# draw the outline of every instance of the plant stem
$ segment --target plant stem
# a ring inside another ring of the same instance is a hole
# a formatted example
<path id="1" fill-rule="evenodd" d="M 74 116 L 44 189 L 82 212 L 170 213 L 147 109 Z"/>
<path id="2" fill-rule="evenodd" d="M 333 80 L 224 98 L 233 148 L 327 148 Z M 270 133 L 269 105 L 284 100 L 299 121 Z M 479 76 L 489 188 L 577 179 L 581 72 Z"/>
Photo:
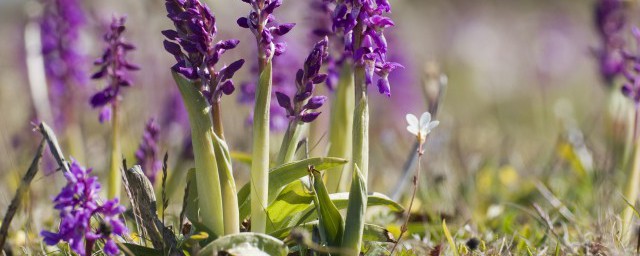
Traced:
<path id="1" fill-rule="evenodd" d="M 365 68 L 361 66 L 357 66 L 355 69 L 355 103 L 353 125 L 353 130 L 352 134 L 353 144 L 352 152 L 353 164 L 359 167 L 366 182 L 368 176 L 369 144 L 369 116 L 368 107 L 367 88 L 365 82 Z"/>
<path id="2" fill-rule="evenodd" d="M 240 226 L 238 203 L 236 186 L 232 168 L 230 154 L 224 138 L 220 106 L 220 102 L 218 101 L 212 105 L 212 119 L 214 131 L 214 139 L 213 141 L 220 178 L 221 192 L 222 198 L 225 235 L 232 234 L 236 234 L 240 232 L 239 224 Z"/>
<path id="3" fill-rule="evenodd" d="M 214 131 L 217 136 L 223 140 L 224 140 L 224 131 L 221 118 L 221 114 L 220 110 L 221 108 L 220 101 L 217 101 L 212 104 L 212 110 L 211 114 L 212 118 Z"/>
<path id="4" fill-rule="evenodd" d="M 270 106 L 272 81 L 272 62 L 265 57 L 261 57 L 259 61 L 260 76 L 256 93 L 253 124 L 253 145 L 251 173 L 251 231 L 258 233 L 265 233 L 267 220 L 266 209 L 268 205 L 268 187 L 269 181 L 268 177 L 269 169 L 269 139 L 270 129 L 269 125 L 270 113 Z M 261 49 L 260 56 L 266 56 Z"/>
<path id="5" fill-rule="evenodd" d="M 350 63 L 345 63 L 342 67 L 339 81 L 331 110 L 331 117 L 329 135 L 329 143 L 330 141 L 328 156 L 349 159 L 352 148 L 352 136 L 354 101 L 354 85 L 353 70 Z M 349 165 L 344 165 L 328 171 L 325 175 L 326 182 L 329 193 L 333 193 L 345 191 L 347 187 L 349 178 L 350 170 Z"/>
<path id="6" fill-rule="evenodd" d="M 367 90 L 366 79 L 365 64 L 355 64 L 354 73 L 354 83 L 355 101 L 352 137 L 352 164 L 354 172 L 362 180 L 358 181 L 352 180 L 350 192 L 350 199 L 356 197 L 356 193 L 360 194 L 361 199 L 358 201 L 358 205 L 350 205 L 347 211 L 346 224 L 347 228 L 343 238 L 343 246 L 353 251 L 352 255 L 356 256 L 360 254 L 364 224 L 364 217 L 366 210 L 368 188 L 367 190 L 369 151 L 369 120 Z M 364 26 L 362 21 L 358 21 L 353 33 L 357 35 L 361 35 Z M 354 40 L 354 46 L 360 46 L 363 38 L 357 37 Z M 357 182 L 362 182 L 360 186 L 353 186 Z"/>
<path id="7" fill-rule="evenodd" d="M 626 199 L 631 205 L 626 207 L 623 212 L 623 240 L 625 243 L 629 241 L 631 236 L 633 233 L 632 223 L 634 211 L 631 207 L 635 207 L 637 199 L 638 192 L 638 187 L 640 183 L 640 141 L 635 136 L 633 140 L 635 146 L 634 151 L 633 165 L 631 167 L 630 172 L 630 176 L 628 177 L 624 195 Z M 635 116 L 634 120 L 637 119 L 639 112 L 637 107 L 635 111 Z M 636 125 L 634 124 L 632 129 L 637 129 Z"/>
<path id="8" fill-rule="evenodd" d="M 296 120 L 290 120 L 289 124 L 283 139 L 279 153 L 277 159 L 277 166 L 291 162 L 294 158 L 298 141 L 299 140 L 301 124 Z"/>
<path id="9" fill-rule="evenodd" d="M 121 149 L 119 135 L 120 137 L 118 106 L 117 102 L 114 102 L 112 106 L 112 142 L 110 170 L 109 175 L 108 198 L 120 198 L 121 182 L 121 173 L 119 169 L 121 162 Z"/>
<path id="10" fill-rule="evenodd" d="M 416 152 L 418 157 L 417 162 L 417 167 L 416 172 L 413 179 L 413 190 L 412 195 L 409 206 L 407 209 L 407 215 L 405 221 L 402 226 L 400 234 L 393 247 L 389 255 L 393 255 L 393 253 L 400 242 L 404 234 L 408 229 L 408 225 L 410 218 L 411 214 L 411 210 L 414 202 L 419 185 L 420 176 L 421 168 L 421 160 L 424 153 L 422 146 L 419 146 Z"/>

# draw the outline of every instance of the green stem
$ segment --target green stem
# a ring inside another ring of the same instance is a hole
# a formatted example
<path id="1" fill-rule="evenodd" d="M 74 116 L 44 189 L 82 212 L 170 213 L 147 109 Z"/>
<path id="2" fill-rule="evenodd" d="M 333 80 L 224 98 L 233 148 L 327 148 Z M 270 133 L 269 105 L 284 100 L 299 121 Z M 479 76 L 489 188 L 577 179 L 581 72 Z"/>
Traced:
<path id="1" fill-rule="evenodd" d="M 301 126 L 297 120 L 290 120 L 289 124 L 283 139 L 279 153 L 277 159 L 277 166 L 291 162 L 295 159 L 294 158 L 300 134 Z"/>
<path id="2" fill-rule="evenodd" d="M 211 113 L 213 124 L 215 134 L 221 139 L 224 140 L 224 131 L 222 123 L 221 112 L 220 110 L 221 108 L 219 100 L 212 105 L 212 111 Z"/>
<path id="3" fill-rule="evenodd" d="M 223 128 L 221 119 L 220 102 L 215 102 L 212 107 L 212 116 L 214 131 L 214 145 L 218 168 L 220 176 L 224 222 L 225 235 L 232 234 L 236 234 L 240 232 L 239 225 L 240 222 L 236 186 L 232 170 L 231 159 L 227 145 L 223 138 Z"/>
<path id="4" fill-rule="evenodd" d="M 120 198 L 121 182 L 121 173 L 119 169 L 120 164 L 121 152 L 119 134 L 119 125 L 118 106 L 116 102 L 112 106 L 112 146 L 110 158 L 110 168 L 108 184 L 108 189 L 107 194 L 109 199 L 116 198 Z"/>
<path id="5" fill-rule="evenodd" d="M 354 70 L 354 97 L 355 101 L 352 138 L 353 143 L 352 148 L 352 158 L 353 178 L 349 196 L 350 204 L 347 210 L 346 225 L 349 228 L 345 230 L 343 241 L 343 246 L 352 252 L 346 255 L 358 256 L 360 253 L 367 201 L 367 186 L 369 154 L 369 117 L 366 78 L 365 66 L 362 64 L 356 64 Z M 362 35 L 363 21 L 359 21 L 355 28 L 353 33 L 357 35 Z M 353 44 L 357 46 L 361 45 L 362 38 L 356 37 Z"/>
<path id="6" fill-rule="evenodd" d="M 253 145 L 251 173 L 251 231 L 258 233 L 265 233 L 267 220 L 266 209 L 268 205 L 268 187 L 269 181 L 268 177 L 269 169 L 269 136 L 270 130 L 269 123 L 270 113 L 269 109 L 270 105 L 272 84 L 272 61 L 261 58 L 260 63 L 260 76 L 256 95 L 253 124 Z"/>
<path id="7" fill-rule="evenodd" d="M 367 88 L 365 82 L 365 72 L 364 67 L 358 65 L 355 69 L 355 103 L 353 125 L 353 143 L 352 154 L 353 164 L 358 166 L 366 182 L 368 177 L 369 147 L 369 116 L 367 92 Z"/>
<path id="8" fill-rule="evenodd" d="M 210 114 L 211 108 L 204 96 L 197 90 L 198 86 L 175 72 L 173 75 L 177 83 L 187 110 L 190 122 L 196 173 L 197 187 L 199 198 L 200 216 L 203 216 L 202 220 L 203 224 L 218 236 L 224 235 L 223 209 L 222 196 L 218 166 L 214 146 L 215 135 Z"/>
<path id="9" fill-rule="evenodd" d="M 341 69 L 340 78 L 331 110 L 331 115 L 329 135 L 329 143 L 330 141 L 328 156 L 349 159 L 352 148 L 352 136 L 354 101 L 354 85 L 353 70 L 350 63 L 345 63 Z M 330 170 L 325 173 L 327 188 L 331 194 L 346 190 L 349 178 L 349 165 L 343 166 L 335 167 L 335 170 Z"/>
<path id="10" fill-rule="evenodd" d="M 635 207 L 639 190 L 638 190 L 640 183 L 640 140 L 637 138 L 635 138 L 631 141 L 634 141 L 634 152 L 633 163 L 630 170 L 630 174 L 628 177 L 624 195 L 626 199 L 631 205 L 626 207 L 623 212 L 623 242 L 628 243 L 630 240 L 632 234 L 633 236 L 633 227 L 632 222 L 634 213 L 634 209 L 631 207 Z M 635 112 L 635 117 L 637 118 L 639 114 L 637 108 Z M 634 130 L 637 129 L 636 124 L 630 125 Z"/>

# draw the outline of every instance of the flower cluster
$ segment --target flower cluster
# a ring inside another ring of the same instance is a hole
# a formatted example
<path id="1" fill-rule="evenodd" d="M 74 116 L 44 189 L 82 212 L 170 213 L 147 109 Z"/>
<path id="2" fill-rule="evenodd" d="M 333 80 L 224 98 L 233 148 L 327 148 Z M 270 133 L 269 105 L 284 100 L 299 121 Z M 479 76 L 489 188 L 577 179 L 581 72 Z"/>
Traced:
<path id="1" fill-rule="evenodd" d="M 323 60 L 327 58 L 328 39 L 326 38 L 316 43 L 313 49 L 305 61 L 304 69 L 299 69 L 296 75 L 296 82 L 297 92 L 293 99 L 293 105 L 289 96 L 281 92 L 275 92 L 279 105 L 286 110 L 289 117 L 307 123 L 311 122 L 319 116 L 320 112 L 312 112 L 322 106 L 326 100 L 326 96 L 312 96 L 315 85 L 322 83 L 326 80 L 327 74 L 320 74 L 320 69 L 323 63 Z"/>
<path id="2" fill-rule="evenodd" d="M 353 55 L 353 58 L 357 65 L 361 65 L 365 67 L 366 81 L 367 86 L 373 82 L 373 77 L 374 73 L 378 76 L 377 85 L 380 93 L 390 96 L 390 85 L 388 79 L 389 73 L 396 69 L 403 66 L 394 62 L 388 62 L 386 58 L 388 48 L 386 39 L 383 32 L 385 28 L 394 26 L 394 22 L 389 18 L 382 15 L 391 11 L 391 6 L 387 0 L 346 0 L 338 3 L 334 11 L 333 20 L 333 30 L 342 32 L 345 37 L 345 51 Z"/>
<path id="3" fill-rule="evenodd" d="M 281 55 L 286 49 L 286 43 L 282 42 L 275 43 L 276 37 L 282 36 L 289 32 L 295 25 L 294 23 L 290 23 L 278 24 L 272 14 L 276 9 L 282 5 L 282 0 L 241 0 L 244 2 L 248 3 L 252 6 L 252 10 L 247 17 L 242 17 L 237 20 L 237 24 L 241 27 L 250 29 L 255 36 L 259 43 L 261 56 L 269 60 L 273 58 L 274 55 L 277 56 Z"/>
<path id="4" fill-rule="evenodd" d="M 92 96 L 90 100 L 91 105 L 95 108 L 102 107 L 99 118 L 101 123 L 111 119 L 113 106 L 119 101 L 120 94 L 123 87 L 129 87 L 132 83 L 129 77 L 129 71 L 139 70 L 138 66 L 128 62 L 126 58 L 127 53 L 135 48 L 132 44 L 126 43 L 122 35 L 125 29 L 125 17 L 114 17 L 108 31 L 104 36 L 104 40 L 107 46 L 102 57 L 95 61 L 94 64 L 100 67 L 98 71 L 92 75 L 91 79 L 96 79 L 107 78 L 107 87 Z"/>
<path id="5" fill-rule="evenodd" d="M 101 187 L 96 177 L 89 176 L 91 169 L 86 169 L 81 166 L 74 160 L 71 165 L 70 172 L 64 174 L 67 180 L 67 184 L 53 200 L 55 209 L 59 211 L 61 220 L 59 225 L 59 229 L 57 233 L 42 230 L 41 234 L 44 238 L 44 242 L 49 245 L 55 245 L 62 241 L 69 243 L 71 249 L 79 255 L 90 255 L 95 242 L 100 240 L 104 242 L 104 252 L 108 255 L 117 255 L 119 250 L 112 237 L 113 235 L 122 236 L 128 232 L 126 227 L 122 221 L 117 217 L 126 210 L 123 206 L 119 205 L 118 199 L 109 200 L 102 204 L 100 204 L 99 194 Z M 91 220 L 94 216 L 100 222 L 97 228 L 91 227 Z"/>
<path id="6" fill-rule="evenodd" d="M 636 27 L 632 27 L 632 34 L 636 42 L 636 52 L 634 53 L 627 49 L 623 50 L 622 54 L 625 61 L 621 71 L 626 80 L 621 89 L 623 94 L 634 101 L 636 108 L 640 108 L 640 28 Z"/>
<path id="7" fill-rule="evenodd" d="M 224 94 L 229 96 L 235 89 L 232 79 L 233 75 L 245 64 L 243 59 L 238 60 L 216 71 L 215 67 L 224 53 L 228 50 L 233 49 L 239 44 L 239 40 L 232 39 L 215 42 L 217 31 L 215 17 L 209 8 L 198 0 L 167 0 L 165 4 L 168 18 L 172 20 L 175 26 L 175 30 L 165 30 L 161 32 L 168 40 L 164 40 L 164 48 L 175 57 L 177 63 L 172 67 L 173 71 L 179 73 L 192 80 L 200 80 L 202 86 L 201 91 L 207 96 L 211 102 L 218 102 Z"/>
<path id="8" fill-rule="evenodd" d="M 601 45 L 599 49 L 595 50 L 595 54 L 599 62 L 600 72 L 603 79 L 610 85 L 615 77 L 621 73 L 624 65 L 624 60 L 620 50 L 624 45 L 625 41 L 622 35 L 626 22 L 624 4 L 622 0 L 600 0 L 596 2 L 594 11 L 595 23 L 601 41 Z"/>
<path id="9" fill-rule="evenodd" d="M 346 51 L 344 51 L 344 39 L 332 29 L 332 12 L 333 6 L 328 0 L 315 0 L 310 3 L 311 14 L 310 21 L 313 27 L 312 32 L 313 39 L 326 37 L 330 38 L 330 47 L 329 56 L 326 58 L 325 63 L 327 75 L 326 84 L 329 89 L 332 90 L 337 86 L 340 75 L 340 68 L 346 59 L 350 57 Z"/>
<path id="10" fill-rule="evenodd" d="M 162 167 L 162 162 L 158 158 L 159 127 L 155 120 L 156 119 L 151 118 L 147 123 L 138 149 L 135 153 L 135 155 L 137 162 L 141 167 L 145 174 L 153 184 L 155 181 L 155 179 L 158 172 Z"/>
<path id="11" fill-rule="evenodd" d="M 42 52 L 44 60 L 45 71 L 49 84 L 51 100 L 55 108 L 54 112 L 56 125 L 61 125 L 66 123 L 66 119 L 64 106 L 71 102 L 71 98 L 77 89 L 72 86 L 86 86 L 88 76 L 84 67 L 85 56 L 80 47 L 80 33 L 81 29 L 85 24 L 85 18 L 83 9 L 79 1 L 75 0 L 49 0 L 44 2 L 44 9 L 41 17 L 39 21 L 41 32 Z"/>

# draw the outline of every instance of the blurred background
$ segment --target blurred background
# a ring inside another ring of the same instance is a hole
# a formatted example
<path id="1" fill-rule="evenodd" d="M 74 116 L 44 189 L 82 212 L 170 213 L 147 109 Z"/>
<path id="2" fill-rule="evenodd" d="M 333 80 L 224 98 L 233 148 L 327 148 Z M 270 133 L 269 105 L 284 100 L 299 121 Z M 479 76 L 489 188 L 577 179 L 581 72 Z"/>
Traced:
<path id="1" fill-rule="evenodd" d="M 536 190 L 536 180 L 543 180 L 559 197 L 570 192 L 579 175 L 570 164 L 571 159 L 559 157 L 558 146 L 568 127 L 578 129 L 597 168 L 606 153 L 604 135 L 609 96 L 609 90 L 600 78 L 593 50 L 599 43 L 593 20 L 593 1 L 521 0 L 517 1 L 419 0 L 392 0 L 392 15 L 397 27 L 387 30 L 391 58 L 406 67 L 392 74 L 391 98 L 379 94 L 371 87 L 371 183 L 374 191 L 391 193 L 396 186 L 404 163 L 412 153 L 413 138 L 406 130 L 405 114 L 419 115 L 427 109 L 421 88 L 427 67 L 435 65 L 448 77 L 448 87 L 438 118 L 442 123 L 432 133 L 424 160 L 423 210 L 473 219 L 477 211 L 485 215 L 492 204 L 532 200 L 530 191 Z M 182 107 L 171 103 L 176 87 L 168 71 L 175 59 L 163 49 L 161 30 L 172 28 L 161 0 L 113 1 L 85 0 L 83 6 L 87 13 L 87 24 L 82 30 L 81 47 L 88 57 L 86 69 L 94 72 L 92 61 L 101 55 L 103 48 L 101 36 L 114 13 L 128 16 L 125 38 L 139 47 L 129 55 L 142 69 L 133 74 L 134 84 L 123 93 L 123 154 L 132 161 L 147 119 L 156 118 L 160 124 L 160 153 L 169 152 L 170 159 L 176 159 L 188 128 L 165 120 L 168 113 Z M 20 174 L 26 169 L 39 140 L 30 123 L 35 120 L 34 106 L 30 92 L 25 55 L 25 27 L 39 11 L 38 1 L 2 0 L 0 6 L 0 129 L 0 208 L 4 208 L 12 196 Z M 218 40 L 236 38 L 241 41 L 240 48 L 227 53 L 221 62 L 228 63 L 239 58 L 247 59 L 247 64 L 234 79 L 237 85 L 253 79 L 250 71 L 255 47 L 251 33 L 236 26 L 236 19 L 248 13 L 247 6 L 241 0 L 205 0 L 217 17 Z M 314 42 L 308 36 L 312 27 L 310 0 L 287 0 L 277 14 L 278 21 L 298 23 L 291 34 L 284 36 L 289 47 L 276 71 L 292 74 L 299 68 Z M 82 149 L 84 165 L 94 168 L 96 174 L 105 175 L 108 168 L 109 125 L 98 123 L 98 110 L 90 107 L 87 96 L 77 105 L 84 144 Z M 249 153 L 251 148 L 251 128 L 249 122 L 252 106 L 241 102 L 241 90 L 239 86 L 235 93 L 223 98 L 223 115 L 227 141 L 232 151 Z M 309 146 L 312 157 L 326 154 L 329 105 L 324 105 L 323 113 L 311 129 Z M 78 89 L 88 96 L 104 86 L 104 81 L 90 81 L 86 87 Z M 51 179 L 39 175 L 33 183 L 46 196 Z M 248 167 L 236 162 L 237 183 L 244 184 L 248 175 Z M 283 132 L 274 132 L 275 153 Z M 606 198 L 612 194 L 601 191 L 590 196 Z M 274 88 L 293 86 L 293 78 Z M 549 181 L 549 177 L 562 177 L 560 184 Z M 329 90 L 322 88 L 322 94 L 331 95 Z"/>

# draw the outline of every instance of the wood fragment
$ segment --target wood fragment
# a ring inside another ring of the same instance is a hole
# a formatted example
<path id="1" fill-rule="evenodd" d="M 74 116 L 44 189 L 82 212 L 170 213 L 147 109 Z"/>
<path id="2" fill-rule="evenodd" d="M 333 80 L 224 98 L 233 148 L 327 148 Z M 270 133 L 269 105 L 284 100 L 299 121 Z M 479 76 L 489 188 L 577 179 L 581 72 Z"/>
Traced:
<path id="1" fill-rule="evenodd" d="M 175 236 L 171 230 L 163 225 L 157 214 L 157 210 L 156 199 L 152 184 L 144 174 L 140 166 L 136 165 L 126 171 L 125 174 L 131 193 L 130 199 L 135 207 L 133 212 L 138 212 L 140 216 L 140 223 L 151 241 L 155 249 L 168 251 L 168 255 L 182 255 L 177 248 L 177 241 Z"/>

